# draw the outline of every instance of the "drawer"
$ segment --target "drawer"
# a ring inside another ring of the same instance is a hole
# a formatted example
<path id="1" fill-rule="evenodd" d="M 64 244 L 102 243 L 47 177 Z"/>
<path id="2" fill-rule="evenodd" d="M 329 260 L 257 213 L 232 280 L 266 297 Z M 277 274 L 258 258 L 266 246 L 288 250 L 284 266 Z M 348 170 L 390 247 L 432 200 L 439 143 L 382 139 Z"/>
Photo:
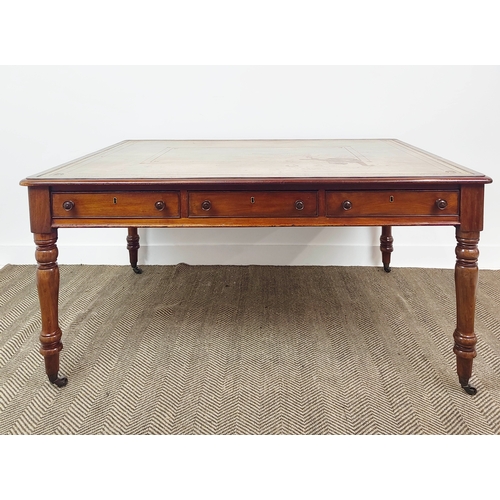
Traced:
<path id="1" fill-rule="evenodd" d="M 135 192 L 101 192 L 97 193 L 73 192 L 60 192 L 52 194 L 52 212 L 54 218 L 118 218 L 122 217 L 135 218 L 165 218 L 180 217 L 179 192 L 133 191 Z"/>
<path id="2" fill-rule="evenodd" d="M 318 215 L 318 191 L 190 191 L 189 196 L 189 217 L 313 217 Z"/>
<path id="3" fill-rule="evenodd" d="M 399 215 L 416 216 L 443 216 L 458 215 L 459 209 L 459 191 L 443 191 L 427 190 L 413 191 L 396 190 L 392 191 L 330 191 L 326 193 L 326 216 L 345 217 L 382 216 L 395 216 Z"/>

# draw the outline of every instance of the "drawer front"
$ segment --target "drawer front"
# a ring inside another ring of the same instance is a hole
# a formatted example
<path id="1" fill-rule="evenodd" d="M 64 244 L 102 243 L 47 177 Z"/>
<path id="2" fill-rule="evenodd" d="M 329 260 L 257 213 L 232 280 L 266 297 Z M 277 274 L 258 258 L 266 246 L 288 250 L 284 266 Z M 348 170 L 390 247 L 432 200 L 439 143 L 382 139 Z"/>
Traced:
<path id="1" fill-rule="evenodd" d="M 326 192 L 326 216 L 345 217 L 382 216 L 395 216 L 399 215 L 416 216 L 445 216 L 458 215 L 459 209 L 459 191 L 410 191 L 397 190 L 393 191 L 348 191 L 342 192 L 332 191 Z"/>
<path id="2" fill-rule="evenodd" d="M 69 192 L 53 193 L 52 198 L 52 212 L 54 218 L 117 218 L 121 217 L 138 218 L 171 218 L 180 216 L 179 193 L 175 192 L 101 192 L 97 193 Z"/>
<path id="3" fill-rule="evenodd" d="M 189 217 L 313 217 L 318 215 L 318 191 L 190 191 L 189 196 Z"/>

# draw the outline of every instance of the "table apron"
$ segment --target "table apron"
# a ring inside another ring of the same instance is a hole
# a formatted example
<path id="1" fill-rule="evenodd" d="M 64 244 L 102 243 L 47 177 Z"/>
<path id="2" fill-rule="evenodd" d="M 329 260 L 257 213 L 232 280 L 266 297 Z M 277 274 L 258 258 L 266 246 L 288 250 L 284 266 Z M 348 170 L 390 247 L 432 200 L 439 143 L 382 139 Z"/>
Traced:
<path id="1" fill-rule="evenodd" d="M 303 190 L 284 185 L 280 190 L 258 187 L 232 190 L 175 188 L 154 190 L 130 189 L 124 190 L 95 187 L 86 191 L 53 191 L 50 196 L 51 228 L 75 227 L 318 227 L 341 226 L 378 226 L 382 225 L 405 226 L 443 226 L 460 224 L 460 203 L 461 193 L 459 188 L 425 187 L 417 186 L 413 189 L 390 188 L 366 190 L 362 189 L 336 190 L 315 186 Z"/>

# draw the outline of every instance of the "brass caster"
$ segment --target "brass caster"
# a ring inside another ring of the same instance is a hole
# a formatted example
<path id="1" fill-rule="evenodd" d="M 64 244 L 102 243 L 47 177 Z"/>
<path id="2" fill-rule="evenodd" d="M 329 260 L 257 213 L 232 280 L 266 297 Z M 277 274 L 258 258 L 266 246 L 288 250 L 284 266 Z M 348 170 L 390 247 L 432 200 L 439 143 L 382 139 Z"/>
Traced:
<path id="1" fill-rule="evenodd" d="M 477 394 L 477 389 L 473 387 L 468 384 L 464 385 L 462 385 L 462 387 L 468 395 L 473 395 Z"/>
<path id="2" fill-rule="evenodd" d="M 58 375 L 50 376 L 49 375 L 49 380 L 52 384 L 57 386 L 58 387 L 62 387 L 66 386 L 68 381 L 67 377 Z"/>

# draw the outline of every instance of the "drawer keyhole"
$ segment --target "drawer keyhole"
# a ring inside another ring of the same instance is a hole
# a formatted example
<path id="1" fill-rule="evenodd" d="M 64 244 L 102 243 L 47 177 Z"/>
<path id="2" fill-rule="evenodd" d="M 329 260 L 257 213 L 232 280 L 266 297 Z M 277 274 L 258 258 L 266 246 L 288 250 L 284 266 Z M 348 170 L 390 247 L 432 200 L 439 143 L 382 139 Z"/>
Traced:
<path id="1" fill-rule="evenodd" d="M 394 196 L 391 195 L 389 200 L 392 204 L 394 201 Z"/>
<path id="2" fill-rule="evenodd" d="M 117 198 L 115 197 L 113 197 L 113 204 L 117 204 Z"/>
<path id="3" fill-rule="evenodd" d="M 253 205 L 255 202 L 255 198 L 253 197 L 251 197 L 251 200 L 250 200 Z"/>

